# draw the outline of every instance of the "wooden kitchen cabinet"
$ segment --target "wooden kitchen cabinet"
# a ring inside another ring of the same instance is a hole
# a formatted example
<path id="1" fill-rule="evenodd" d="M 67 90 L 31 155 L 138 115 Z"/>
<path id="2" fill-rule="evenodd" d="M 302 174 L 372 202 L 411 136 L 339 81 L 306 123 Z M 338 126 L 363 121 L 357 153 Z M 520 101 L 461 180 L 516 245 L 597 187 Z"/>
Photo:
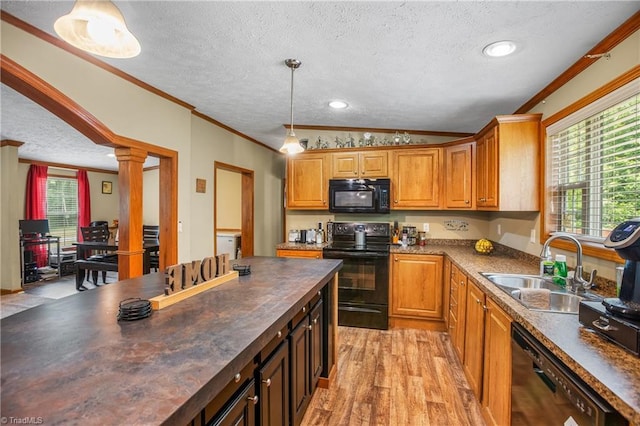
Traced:
<path id="1" fill-rule="evenodd" d="M 392 198 L 392 209 L 407 209 L 414 210 L 437 209 L 441 207 L 440 193 L 441 189 L 441 178 L 442 148 L 422 148 L 418 149 L 395 150 L 391 152 L 392 160 L 391 170 Z"/>
<path id="2" fill-rule="evenodd" d="M 512 319 L 491 299 L 487 298 L 485 318 L 485 325 L 484 364 L 483 381 L 482 412 L 486 422 L 491 425 L 511 425 L 511 352 L 511 327 Z"/>
<path id="3" fill-rule="evenodd" d="M 401 254 L 392 254 L 391 271 L 391 325 L 405 325 L 433 329 L 444 330 L 442 270 L 443 266 L 443 257 L 435 255 Z"/>
<path id="4" fill-rule="evenodd" d="M 389 177 L 388 166 L 388 151 L 367 151 L 365 152 L 355 152 L 335 153 L 331 154 L 332 168 L 332 178 L 384 178 Z"/>
<path id="5" fill-rule="evenodd" d="M 303 258 L 323 259 L 323 254 L 322 250 L 298 250 L 276 249 L 276 257 Z"/>
<path id="6" fill-rule="evenodd" d="M 451 268 L 450 289 L 450 308 L 449 329 L 452 343 L 461 363 L 464 361 L 465 351 L 465 337 L 466 315 L 467 292 L 466 289 L 468 279 L 466 275 L 460 271 L 456 265 L 452 264 Z"/>
<path id="7" fill-rule="evenodd" d="M 260 369 L 258 373 L 260 384 L 259 402 L 260 424 L 265 425 L 285 425 L 289 423 L 289 345 L 288 340 L 284 339 L 280 345 Z"/>
<path id="8" fill-rule="evenodd" d="M 288 209 L 305 209 L 324 210 L 328 209 L 328 184 L 331 166 L 330 161 L 330 154 L 322 153 L 306 153 L 303 155 L 287 158 L 287 194 L 286 196 Z"/>
<path id="9" fill-rule="evenodd" d="M 241 393 L 237 396 L 223 412 L 209 424 L 213 426 L 252 426 L 256 424 L 256 405 L 258 401 L 256 394 L 255 381 L 251 380 L 243 389 Z"/>
<path id="10" fill-rule="evenodd" d="M 476 150 L 477 154 L 476 169 L 476 209 L 481 210 L 524 211 L 539 211 L 539 184 L 540 176 L 539 172 L 540 152 L 540 124 L 541 114 L 520 114 L 514 115 L 497 116 L 483 129 L 476 136 Z"/>
<path id="11" fill-rule="evenodd" d="M 305 411 L 310 401 L 310 352 L 309 317 L 306 315 L 290 334 L 290 352 L 291 372 L 290 381 L 291 385 L 290 389 L 291 395 L 291 416 L 292 424 L 296 425 L 300 424 Z"/>
<path id="12" fill-rule="evenodd" d="M 444 148 L 444 172 L 445 176 L 444 193 L 444 208 L 449 209 L 463 210 L 475 208 L 474 184 L 473 175 L 474 168 L 473 157 L 473 153 L 475 146 L 475 141 L 463 144 L 450 146 Z"/>
<path id="13" fill-rule="evenodd" d="M 466 323 L 463 367 L 470 386 L 479 401 L 482 393 L 482 379 L 484 352 L 484 331 L 485 308 L 485 294 L 471 281 L 467 281 L 467 296 Z"/>
<path id="14" fill-rule="evenodd" d="M 310 319 L 310 355 L 311 377 L 311 383 L 310 394 L 312 394 L 317 385 L 324 366 L 323 361 L 323 346 L 322 342 L 323 330 L 323 303 L 321 299 L 311 311 L 309 315 Z"/>

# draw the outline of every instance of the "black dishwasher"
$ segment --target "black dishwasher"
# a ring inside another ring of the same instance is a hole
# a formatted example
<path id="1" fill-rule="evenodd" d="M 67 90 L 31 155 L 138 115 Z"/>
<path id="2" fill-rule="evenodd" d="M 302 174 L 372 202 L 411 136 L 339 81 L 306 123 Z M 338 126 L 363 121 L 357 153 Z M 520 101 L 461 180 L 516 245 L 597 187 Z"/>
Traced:
<path id="1" fill-rule="evenodd" d="M 512 377 L 511 400 L 511 425 L 578 425 L 583 426 L 625 425 L 629 423 L 605 401 L 591 389 L 536 339 L 521 326 L 514 323 L 512 330 Z"/>

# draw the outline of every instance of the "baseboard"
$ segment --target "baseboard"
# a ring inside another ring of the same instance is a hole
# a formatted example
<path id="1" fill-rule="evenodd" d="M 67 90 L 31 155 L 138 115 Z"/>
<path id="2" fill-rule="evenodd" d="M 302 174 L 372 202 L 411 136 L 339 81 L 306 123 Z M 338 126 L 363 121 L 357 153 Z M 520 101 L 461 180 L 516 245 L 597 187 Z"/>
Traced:
<path id="1" fill-rule="evenodd" d="M 390 328 L 408 328 L 425 330 L 434 331 L 446 331 L 446 326 L 443 320 L 435 320 L 419 319 L 409 318 L 389 317 Z"/>
<path id="2" fill-rule="evenodd" d="M 328 389 L 335 380 L 337 373 L 337 371 L 336 364 L 334 364 L 329 373 L 329 377 L 327 378 L 323 377 L 319 377 L 317 386 L 320 388 Z"/>
<path id="3" fill-rule="evenodd" d="M 21 287 L 20 289 L 11 290 L 7 289 L 0 289 L 0 295 L 6 295 L 20 293 L 24 291 Z"/>

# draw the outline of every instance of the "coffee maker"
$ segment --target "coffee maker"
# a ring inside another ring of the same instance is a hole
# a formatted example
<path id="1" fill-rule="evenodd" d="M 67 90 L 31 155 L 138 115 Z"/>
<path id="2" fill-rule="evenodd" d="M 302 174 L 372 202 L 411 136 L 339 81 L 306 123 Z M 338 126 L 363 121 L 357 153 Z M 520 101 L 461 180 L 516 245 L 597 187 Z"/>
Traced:
<path id="1" fill-rule="evenodd" d="M 626 318 L 640 320 L 640 218 L 636 218 L 624 222 L 620 224 L 612 231 L 604 242 L 604 246 L 615 249 L 619 256 L 625 259 L 625 263 L 620 290 L 619 298 L 607 298 L 602 302 L 608 311 L 615 315 L 619 315 Z"/>
<path id="2" fill-rule="evenodd" d="M 627 350 L 635 355 L 640 357 L 640 217 L 620 223 L 609 235 L 604 242 L 604 246 L 615 249 L 619 256 L 625 260 L 621 286 L 618 298 L 606 298 L 602 302 L 586 300 L 581 301 L 579 307 L 579 322 L 603 337 Z"/>

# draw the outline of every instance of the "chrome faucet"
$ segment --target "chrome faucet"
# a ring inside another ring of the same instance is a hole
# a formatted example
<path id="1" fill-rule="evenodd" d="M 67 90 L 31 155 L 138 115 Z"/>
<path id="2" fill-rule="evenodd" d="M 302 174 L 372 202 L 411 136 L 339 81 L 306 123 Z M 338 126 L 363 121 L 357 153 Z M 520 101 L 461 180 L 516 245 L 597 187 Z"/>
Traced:
<path id="1" fill-rule="evenodd" d="M 597 270 L 592 270 L 588 281 L 583 279 L 582 252 L 582 246 L 578 239 L 571 235 L 566 233 L 556 233 L 551 236 L 544 242 L 541 253 L 541 258 L 544 258 L 550 255 L 549 243 L 556 239 L 565 239 L 573 242 L 576 246 L 577 250 L 576 261 L 576 265 L 573 279 L 567 278 L 567 285 L 571 282 L 572 286 L 567 286 L 567 290 L 575 292 L 582 290 L 583 291 L 590 288 L 593 284 L 594 279 L 597 273 Z"/>

